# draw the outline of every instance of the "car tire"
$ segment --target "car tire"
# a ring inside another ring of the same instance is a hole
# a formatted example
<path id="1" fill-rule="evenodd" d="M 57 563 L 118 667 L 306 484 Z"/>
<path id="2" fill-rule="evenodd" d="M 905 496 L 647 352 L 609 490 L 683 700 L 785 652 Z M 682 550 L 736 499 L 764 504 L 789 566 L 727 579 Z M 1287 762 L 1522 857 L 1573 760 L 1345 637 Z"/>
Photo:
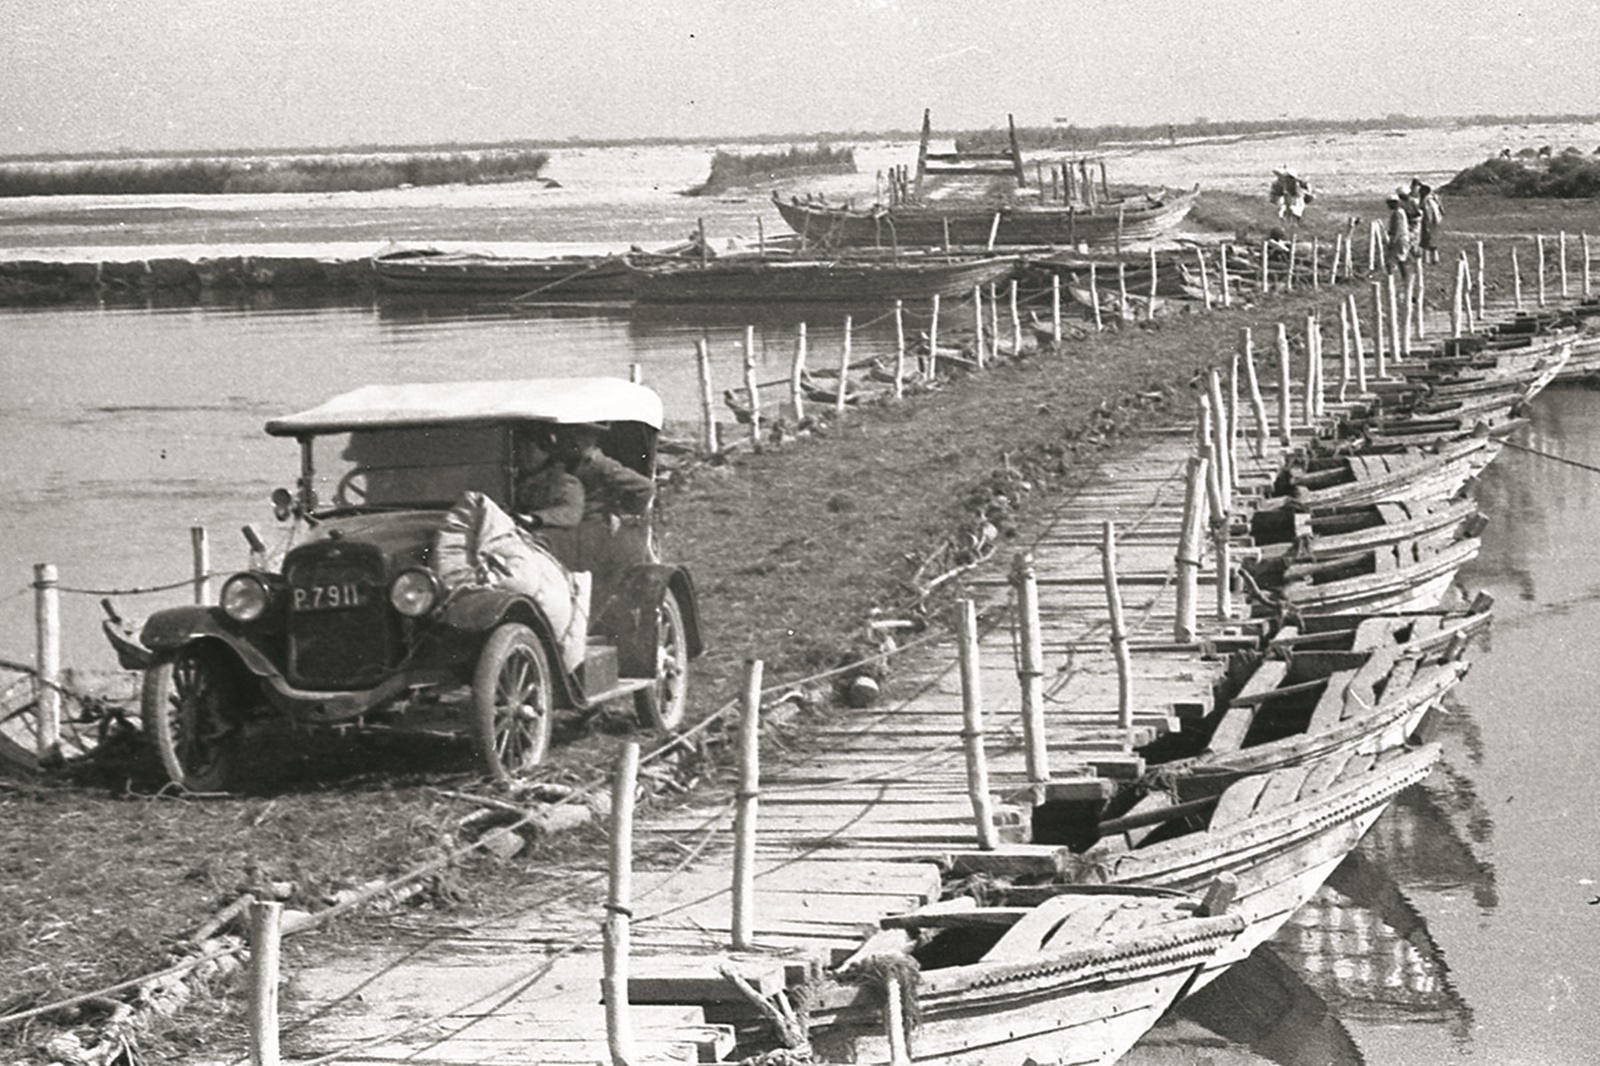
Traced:
<path id="1" fill-rule="evenodd" d="M 236 752 L 237 690 L 233 673 L 221 652 L 202 646 L 189 646 L 145 670 L 141 699 L 141 717 L 144 729 L 169 779 L 187 790 L 201 792 L 224 790 L 232 780 Z"/>
<path id="2" fill-rule="evenodd" d="M 640 724 L 647 728 L 665 732 L 674 731 L 682 725 L 686 713 L 689 652 L 684 613 L 675 592 L 667 589 L 657 610 L 655 643 L 656 647 L 653 685 L 635 692 L 635 709 Z"/>
<path id="3" fill-rule="evenodd" d="M 547 651 L 535 632 L 525 624 L 506 623 L 493 630 L 480 653 L 472 685 L 472 736 L 482 764 L 489 777 L 501 784 L 512 784 L 524 773 L 543 762 L 549 748 L 554 715 L 552 676 Z"/>

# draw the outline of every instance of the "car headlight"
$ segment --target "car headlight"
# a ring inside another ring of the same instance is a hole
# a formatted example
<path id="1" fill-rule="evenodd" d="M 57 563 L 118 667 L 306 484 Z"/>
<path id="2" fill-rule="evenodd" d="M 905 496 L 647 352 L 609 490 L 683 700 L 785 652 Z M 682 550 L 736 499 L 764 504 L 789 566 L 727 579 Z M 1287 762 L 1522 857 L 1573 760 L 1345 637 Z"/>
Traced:
<path id="1" fill-rule="evenodd" d="M 252 573 L 240 573 L 232 576 L 223 585 L 220 596 L 220 607 L 231 620 L 243 623 L 252 622 L 260 618 L 266 611 L 271 601 L 271 592 L 259 576 Z"/>
<path id="2" fill-rule="evenodd" d="M 409 569 L 399 574 L 390 586 L 389 601 L 396 611 L 407 617 L 421 617 L 432 609 L 438 598 L 438 587 L 432 572 L 421 569 Z"/>

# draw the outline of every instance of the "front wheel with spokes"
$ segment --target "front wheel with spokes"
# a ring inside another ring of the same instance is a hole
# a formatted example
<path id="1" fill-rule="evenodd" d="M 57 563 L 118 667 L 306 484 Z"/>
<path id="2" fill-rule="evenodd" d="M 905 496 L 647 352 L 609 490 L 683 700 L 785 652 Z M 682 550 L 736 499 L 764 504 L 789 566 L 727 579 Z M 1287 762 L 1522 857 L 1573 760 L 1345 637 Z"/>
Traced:
<path id="1" fill-rule="evenodd" d="M 200 645 L 191 645 L 145 670 L 140 711 L 143 726 L 170 780 L 191 791 L 216 791 L 226 788 L 233 776 L 238 718 L 235 679 L 222 652 Z"/>
<path id="2" fill-rule="evenodd" d="M 683 610 L 675 593 L 668 588 L 657 608 L 656 619 L 654 681 L 650 686 L 635 693 L 635 711 L 642 726 L 665 732 L 675 730 L 682 725 L 686 711 L 689 650 Z"/>
<path id="3" fill-rule="evenodd" d="M 510 784 L 545 760 L 553 728 L 554 706 L 551 668 L 545 647 L 533 629 L 519 623 L 506 623 L 493 630 L 479 655 L 472 688 L 472 736 L 482 764 L 489 776 L 500 784 Z"/>

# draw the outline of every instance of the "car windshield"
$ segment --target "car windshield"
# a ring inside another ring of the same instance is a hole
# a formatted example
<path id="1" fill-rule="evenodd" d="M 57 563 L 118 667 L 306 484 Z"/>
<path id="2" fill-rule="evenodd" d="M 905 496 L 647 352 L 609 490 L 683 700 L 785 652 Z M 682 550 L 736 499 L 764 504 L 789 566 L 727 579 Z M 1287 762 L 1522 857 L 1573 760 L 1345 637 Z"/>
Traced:
<path id="1" fill-rule="evenodd" d="M 445 426 L 363 430 L 319 436 L 314 441 L 314 486 L 319 509 L 372 507 L 376 508 L 449 507 L 467 490 L 477 490 L 503 503 L 507 485 L 509 434 L 504 426 Z"/>

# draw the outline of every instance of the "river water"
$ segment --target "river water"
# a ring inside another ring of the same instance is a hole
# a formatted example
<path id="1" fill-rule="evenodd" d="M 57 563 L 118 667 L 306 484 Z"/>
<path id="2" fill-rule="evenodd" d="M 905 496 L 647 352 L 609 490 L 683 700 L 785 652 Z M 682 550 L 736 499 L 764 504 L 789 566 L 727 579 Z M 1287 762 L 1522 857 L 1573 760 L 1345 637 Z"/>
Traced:
<path id="1" fill-rule="evenodd" d="M 1260 956 L 1150 1034 L 1129 1060 L 1142 1063 L 1584 1064 L 1600 1058 L 1600 808 L 1591 792 L 1592 752 L 1600 751 L 1600 663 L 1589 643 L 1600 630 L 1600 557 L 1590 518 L 1600 512 L 1600 474 L 1549 456 L 1600 467 L 1600 392 L 1560 386 L 1536 401 L 1531 427 L 1494 462 L 1475 489 L 1492 523 L 1462 585 L 1497 598 L 1491 650 L 1478 650 L 1445 726 L 1446 760 L 1427 785 L 1407 793 L 1381 820 L 1353 858 Z M 718 388 L 740 385 L 748 325 L 761 381 L 785 377 L 801 315 L 590 307 L 435 306 L 377 301 L 294 303 L 268 297 L 242 303 L 0 310 L 0 483 L 7 525 L 0 541 L 0 659 L 32 659 L 32 565 L 56 563 L 63 586 L 64 662 L 91 671 L 115 665 L 97 632 L 102 594 L 133 616 L 189 596 L 183 588 L 135 594 L 124 590 L 182 582 L 191 571 L 190 526 L 211 530 L 213 569 L 225 572 L 245 562 L 244 523 L 275 536 L 267 496 L 296 475 L 294 446 L 261 433 L 264 421 L 368 382 L 639 372 L 665 396 L 670 432 L 688 437 L 699 414 L 695 342 L 707 340 Z M 1302 141 L 1127 156 L 1116 176 L 1125 180 L 1189 179 L 1254 185 L 1278 158 L 1319 158 L 1353 167 L 1345 186 L 1385 188 L 1393 176 L 1369 165 L 1384 145 L 1349 138 L 1323 145 Z M 0 256 L 56 254 L 160 240 L 156 232 L 85 224 L 70 204 L 46 213 L 37 205 L 0 205 Z M 893 352 L 896 329 L 887 307 L 807 309 L 812 367 L 833 365 L 843 347 L 844 314 L 852 314 L 854 357 Z M 640 239 L 674 239 L 697 211 L 676 203 L 669 218 L 650 206 L 704 172 L 678 152 L 670 180 L 630 202 L 643 220 Z M 1426 173 L 1475 162 L 1514 131 L 1486 130 L 1411 146 Z M 575 180 L 570 215 L 594 222 L 553 235 L 613 241 Z M 753 207 L 727 201 L 709 208 L 730 225 Z M 907 331 L 926 329 L 926 309 L 910 308 Z M 236 224 L 218 216 L 197 225 L 208 233 Z M 593 171 L 627 174 L 615 158 Z M 942 330 L 966 325 L 959 309 Z"/>

